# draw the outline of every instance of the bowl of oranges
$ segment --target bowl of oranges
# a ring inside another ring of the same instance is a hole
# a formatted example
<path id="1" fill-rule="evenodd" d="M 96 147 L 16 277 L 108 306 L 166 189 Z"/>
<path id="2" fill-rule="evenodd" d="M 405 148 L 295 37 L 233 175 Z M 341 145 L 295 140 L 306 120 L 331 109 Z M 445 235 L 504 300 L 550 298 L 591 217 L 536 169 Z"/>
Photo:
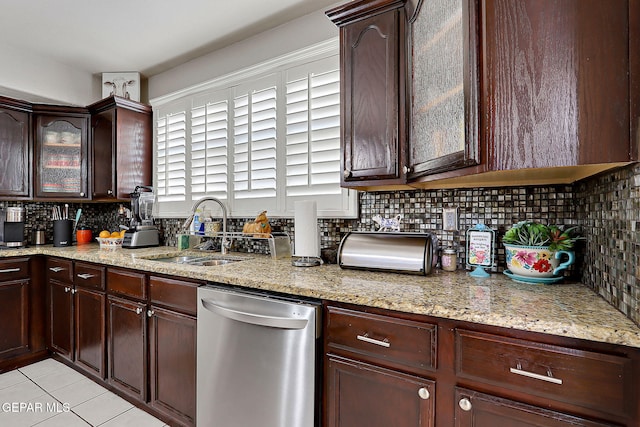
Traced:
<path id="1" fill-rule="evenodd" d="M 100 245 L 100 249 L 109 250 L 116 250 L 122 247 L 124 236 L 126 230 L 119 231 L 115 231 L 111 232 L 107 230 L 104 230 L 99 233 L 97 239 Z"/>

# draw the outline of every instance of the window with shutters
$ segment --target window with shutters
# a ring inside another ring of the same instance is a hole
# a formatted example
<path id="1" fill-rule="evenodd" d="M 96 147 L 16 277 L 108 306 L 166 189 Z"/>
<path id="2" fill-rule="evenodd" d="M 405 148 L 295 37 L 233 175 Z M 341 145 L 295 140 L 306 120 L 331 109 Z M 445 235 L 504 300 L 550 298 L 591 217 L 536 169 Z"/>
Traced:
<path id="1" fill-rule="evenodd" d="M 158 195 L 158 216 L 163 217 L 186 217 L 195 202 L 206 196 L 214 196 L 224 201 L 232 217 L 250 217 L 265 209 L 271 217 L 289 217 L 294 215 L 294 203 L 299 200 L 313 200 L 317 202 L 319 217 L 355 217 L 357 213 L 357 192 L 340 188 L 340 92 L 338 42 L 334 40 L 215 80 L 153 101 L 155 122 L 155 184 Z"/>

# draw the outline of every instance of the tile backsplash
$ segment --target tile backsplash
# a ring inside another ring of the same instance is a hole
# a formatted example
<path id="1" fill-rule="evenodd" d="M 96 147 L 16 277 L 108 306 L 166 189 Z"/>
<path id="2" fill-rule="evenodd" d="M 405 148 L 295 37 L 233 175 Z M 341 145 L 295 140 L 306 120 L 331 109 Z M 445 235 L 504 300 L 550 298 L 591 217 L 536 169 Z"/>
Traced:
<path id="1" fill-rule="evenodd" d="M 452 190 L 424 190 L 389 192 L 360 192 L 360 211 L 358 219 L 319 219 L 322 248 L 337 247 L 342 237 L 349 231 L 374 230 L 372 215 L 379 214 L 388 217 L 402 214 L 402 231 L 436 233 L 442 247 L 452 246 L 459 250 L 459 268 L 464 268 L 465 250 L 465 230 L 481 222 L 495 230 L 498 242 L 508 227 L 519 221 L 529 220 L 568 225 L 578 225 L 581 233 L 587 238 L 576 247 L 577 261 L 567 274 L 588 286 L 640 326 L 640 166 L 632 165 L 573 185 L 466 189 Z M 81 206 L 83 213 L 80 223 L 98 231 L 104 228 L 115 230 L 121 224 L 127 224 L 127 220 L 117 215 L 118 204 L 84 204 L 70 204 L 71 213 Z M 51 203 L 0 202 L 6 206 L 25 206 L 27 217 L 26 233 L 28 238 L 32 228 L 41 225 L 47 230 L 47 242 L 52 240 Z M 162 243 L 174 246 L 184 219 L 159 219 Z M 442 231 L 443 208 L 458 207 L 459 232 Z M 236 250 L 251 252 L 265 252 L 269 249 L 264 241 L 242 240 L 236 243 Z M 274 231 L 285 231 L 295 238 L 294 219 L 271 218 L 270 223 Z M 505 263 L 503 246 L 498 243 L 494 273 L 503 272 Z M 229 220 L 229 231 L 241 231 L 243 224 L 254 218 L 234 218 Z"/>

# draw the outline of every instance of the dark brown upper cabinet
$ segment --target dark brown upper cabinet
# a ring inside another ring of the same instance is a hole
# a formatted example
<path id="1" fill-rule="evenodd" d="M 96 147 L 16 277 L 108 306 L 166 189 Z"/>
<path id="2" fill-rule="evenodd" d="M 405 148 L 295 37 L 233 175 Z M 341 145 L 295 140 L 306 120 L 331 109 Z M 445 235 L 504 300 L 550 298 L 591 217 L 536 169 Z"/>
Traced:
<path id="1" fill-rule="evenodd" d="M 406 51 L 404 2 L 387 0 L 365 1 L 359 0 L 330 10 L 326 14 L 340 28 L 342 145 L 341 162 L 342 172 L 341 185 L 345 187 L 357 187 L 369 185 L 401 184 L 405 182 L 405 173 L 401 166 L 405 163 L 406 129 L 406 84 L 405 77 Z"/>
<path id="2" fill-rule="evenodd" d="M 428 2 L 418 0 L 407 3 L 407 11 L 412 10 L 412 15 L 408 15 L 409 23 L 407 28 L 409 52 L 407 56 L 409 63 L 409 130 L 407 168 L 408 179 L 412 180 L 421 176 L 478 164 L 480 160 L 478 144 L 478 34 L 477 2 L 470 0 L 459 0 L 451 2 Z"/>
<path id="3" fill-rule="evenodd" d="M 90 155 L 88 142 L 89 138 L 89 113 L 85 108 L 36 105 L 34 109 L 35 188 L 35 198 L 70 199 L 89 199 L 90 180 L 88 174 Z"/>
<path id="4" fill-rule="evenodd" d="M 112 96 L 93 104 L 88 107 L 91 112 L 92 143 L 94 164 L 92 169 L 93 179 L 92 200 L 114 200 L 128 199 L 131 192 L 139 185 L 151 185 L 152 181 L 151 143 L 152 135 L 152 114 L 149 106 L 120 97 Z"/>
<path id="5" fill-rule="evenodd" d="M 32 153 L 30 140 L 31 108 L 29 104 L 7 98 L 0 97 L 0 197 L 12 199 L 25 199 L 30 198 L 32 177 L 31 164 Z"/>
<path id="6" fill-rule="evenodd" d="M 626 164 L 637 159 L 638 83 L 638 61 L 631 55 L 638 40 L 639 1 L 635 0 L 611 2 L 571 0 L 559 2 L 544 0 L 485 0 L 480 2 L 482 21 L 479 37 L 482 44 L 479 148 L 481 161 L 480 167 L 462 169 L 456 178 L 443 174 L 425 177 L 419 186 L 466 186 L 570 183 L 608 169 Z"/>
<path id="7" fill-rule="evenodd" d="M 595 0 L 460 0 L 457 9 L 440 8 L 438 3 L 419 0 L 360 0 L 329 10 L 326 15 L 340 28 L 343 114 L 343 186 L 361 189 L 422 188 L 443 188 L 568 183 L 637 160 L 640 141 L 640 60 L 633 53 L 640 42 L 640 0 L 623 0 L 612 3 Z"/>

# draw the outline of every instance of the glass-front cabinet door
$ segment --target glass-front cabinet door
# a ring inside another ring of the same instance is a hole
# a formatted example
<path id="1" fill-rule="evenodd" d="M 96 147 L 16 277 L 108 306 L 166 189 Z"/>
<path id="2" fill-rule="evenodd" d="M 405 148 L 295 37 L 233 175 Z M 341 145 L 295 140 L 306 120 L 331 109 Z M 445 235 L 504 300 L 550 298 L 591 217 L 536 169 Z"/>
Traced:
<path id="1" fill-rule="evenodd" d="M 88 198 L 87 149 L 88 133 L 88 116 L 36 115 L 35 149 L 36 175 L 36 197 L 53 198 Z"/>
<path id="2" fill-rule="evenodd" d="M 409 174 L 411 178 L 473 165 L 479 163 L 477 128 L 477 63 L 476 16 L 477 2 L 473 0 L 435 0 L 427 2 L 418 0 L 416 9 L 410 20 L 410 35 L 412 50 L 410 55 L 411 67 L 411 123 L 409 147 Z"/>

